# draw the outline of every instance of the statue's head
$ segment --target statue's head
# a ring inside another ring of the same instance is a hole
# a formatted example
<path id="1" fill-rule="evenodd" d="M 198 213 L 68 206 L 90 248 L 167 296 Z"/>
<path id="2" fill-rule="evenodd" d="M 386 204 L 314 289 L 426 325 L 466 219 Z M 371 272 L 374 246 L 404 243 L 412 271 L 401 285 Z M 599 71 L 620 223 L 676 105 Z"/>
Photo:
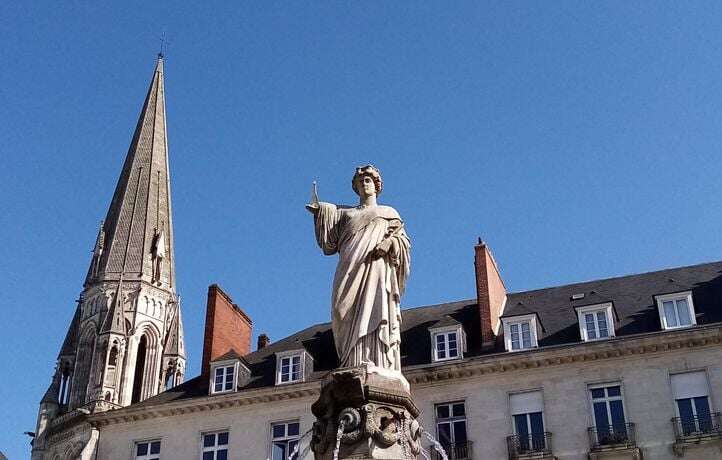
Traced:
<path id="1" fill-rule="evenodd" d="M 354 175 L 352 179 L 352 188 L 357 195 L 361 196 L 362 182 L 366 177 L 370 178 L 373 182 L 375 187 L 375 194 L 379 196 L 383 188 L 383 182 L 379 170 L 374 166 L 368 163 L 368 165 L 357 167 Z"/>

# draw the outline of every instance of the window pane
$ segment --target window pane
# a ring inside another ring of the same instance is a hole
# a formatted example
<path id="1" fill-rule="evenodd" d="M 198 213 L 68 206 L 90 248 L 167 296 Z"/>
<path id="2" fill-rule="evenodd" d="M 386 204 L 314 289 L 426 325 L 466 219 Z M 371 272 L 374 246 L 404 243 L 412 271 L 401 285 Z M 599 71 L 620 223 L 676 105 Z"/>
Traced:
<path id="1" fill-rule="evenodd" d="M 686 398 L 684 399 L 678 399 L 677 401 L 678 409 L 681 421 L 681 426 L 684 434 L 687 435 L 693 432 L 697 431 L 696 426 L 695 420 L 692 408 L 692 402 L 691 398 Z"/>
<path id="2" fill-rule="evenodd" d="M 231 381 L 233 380 L 230 380 L 226 382 L 225 386 L 225 390 L 227 391 L 232 389 L 233 382 Z"/>
<path id="3" fill-rule="evenodd" d="M 437 357 L 438 359 L 442 359 L 446 358 L 446 353 L 442 345 L 442 348 L 441 349 L 437 349 Z"/>
<path id="4" fill-rule="evenodd" d="M 603 310 L 597 313 L 597 317 L 598 333 L 599 337 L 609 337 L 606 314 Z"/>
<path id="5" fill-rule="evenodd" d="M 434 337 L 436 337 L 436 343 L 439 344 L 443 344 L 445 340 L 444 334 L 438 334 Z"/>
<path id="6" fill-rule="evenodd" d="M 518 326 L 517 324 L 514 324 L 510 325 L 510 332 L 513 334 L 518 334 L 519 331 Z"/>
<path id="7" fill-rule="evenodd" d="M 220 449 L 222 450 L 218 450 L 216 456 L 216 460 L 227 460 L 227 449 Z"/>
<path id="8" fill-rule="evenodd" d="M 140 443 L 138 444 L 137 445 L 137 454 L 138 456 L 145 455 L 148 453 L 148 443 Z"/>
<path id="9" fill-rule="evenodd" d="M 465 414 L 465 407 L 463 403 L 456 403 L 458 404 L 454 404 L 452 408 L 453 412 L 453 416 L 456 417 L 464 416 Z"/>
<path id="10" fill-rule="evenodd" d="M 150 444 L 150 454 L 156 454 L 160 453 L 160 448 L 161 444 L 160 441 L 155 441 Z"/>
<path id="11" fill-rule="evenodd" d="M 274 442 L 272 449 L 272 460 L 287 460 L 286 455 L 286 446 L 285 442 Z"/>
<path id="12" fill-rule="evenodd" d="M 217 375 L 215 378 L 215 383 L 217 384 L 221 384 L 223 381 L 223 376 L 221 375 Z"/>
<path id="13" fill-rule="evenodd" d="M 710 412 L 708 397 L 704 396 L 705 397 L 697 397 L 693 398 L 694 405 L 696 410 L 697 416 L 704 414 L 709 414 Z"/>
<path id="14" fill-rule="evenodd" d="M 214 452 L 210 451 L 208 452 L 204 452 L 203 455 L 202 459 L 205 460 L 214 460 Z"/>
<path id="15" fill-rule="evenodd" d="M 619 386 L 614 386 L 610 387 L 607 387 L 607 395 L 610 397 L 616 397 L 621 396 L 621 387 Z"/>
<path id="16" fill-rule="evenodd" d="M 609 402 L 610 409 L 612 420 L 612 425 L 616 427 L 620 427 L 626 423 L 624 414 L 623 405 L 621 400 L 614 400 Z"/>
<path id="17" fill-rule="evenodd" d="M 591 390 L 591 394 L 593 399 L 602 398 L 604 398 L 605 395 L 604 390 L 605 392 L 604 388 L 596 388 Z"/>
<path id="18" fill-rule="evenodd" d="M 527 327 L 527 330 L 522 332 L 523 343 L 523 347 L 525 348 L 529 348 L 532 346 L 531 343 L 531 337 L 530 332 Z"/>
<path id="19" fill-rule="evenodd" d="M 217 392 L 222 391 L 223 387 L 222 383 L 216 383 L 214 386 L 214 391 Z"/>
<path id="20" fill-rule="evenodd" d="M 438 406 L 437 407 L 437 418 L 442 419 L 449 418 L 449 406 L 447 405 L 440 405 Z"/>
<path id="21" fill-rule="evenodd" d="M 676 303 L 679 320 L 679 325 L 690 325 L 691 321 L 687 301 L 686 299 L 679 299 Z"/>
<path id="22" fill-rule="evenodd" d="M 223 433 L 218 433 L 218 445 L 227 445 L 228 443 L 228 432 L 221 432 Z"/>
<path id="23" fill-rule="evenodd" d="M 206 434 L 208 435 L 204 435 L 204 438 L 203 443 L 204 447 L 211 447 L 215 445 L 215 439 L 216 435 L 214 434 Z"/>
<path id="24" fill-rule="evenodd" d="M 596 338 L 596 331 L 594 318 L 593 314 L 589 313 L 585 315 L 585 319 L 587 334 L 588 339 L 592 339 Z"/>
<path id="25" fill-rule="evenodd" d="M 300 365 L 300 356 L 294 356 L 292 359 L 293 364 L 296 365 Z"/>
<path id="26" fill-rule="evenodd" d="M 611 424 L 608 417 L 606 402 L 595 402 L 593 405 L 595 425 L 599 431 L 604 430 Z"/>
<path id="27" fill-rule="evenodd" d="M 277 425 L 273 425 L 273 438 L 281 438 L 285 437 L 285 425 L 283 424 L 275 424 Z"/>
<path id="28" fill-rule="evenodd" d="M 439 442 L 443 444 L 448 445 L 452 443 L 451 432 L 451 423 L 440 423 L 437 425 L 439 438 Z"/>
<path id="29" fill-rule="evenodd" d="M 674 327 L 678 326 L 677 320 L 676 318 L 674 306 L 672 301 L 664 301 L 663 306 L 668 327 Z"/>
<path id="30" fill-rule="evenodd" d="M 526 414 L 520 414 L 518 415 L 514 415 L 514 425 L 516 430 L 516 434 L 521 438 L 523 437 L 526 438 L 529 433 L 529 429 L 527 421 L 527 417 Z"/>
<path id="31" fill-rule="evenodd" d="M 541 412 L 530 413 L 529 415 L 531 426 L 531 433 L 544 433 L 543 418 Z"/>
<path id="32" fill-rule="evenodd" d="M 287 431 L 288 436 L 295 436 L 299 434 L 299 423 L 289 423 L 288 426 L 288 433 Z"/>
<path id="33" fill-rule="evenodd" d="M 453 423 L 454 435 L 454 442 L 458 444 L 463 443 L 467 441 L 466 428 L 466 421 L 457 421 Z"/>

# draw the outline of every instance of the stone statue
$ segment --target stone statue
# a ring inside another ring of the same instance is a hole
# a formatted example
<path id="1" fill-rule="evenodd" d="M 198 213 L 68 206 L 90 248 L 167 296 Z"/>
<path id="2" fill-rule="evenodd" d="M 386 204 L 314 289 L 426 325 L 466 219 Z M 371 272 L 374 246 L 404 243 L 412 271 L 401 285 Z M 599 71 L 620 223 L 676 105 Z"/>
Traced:
<path id="1" fill-rule="evenodd" d="M 314 215 L 316 241 L 325 255 L 340 254 L 333 284 L 332 303 L 332 330 L 341 367 L 365 366 L 369 371 L 406 381 L 401 374 L 400 339 L 400 302 L 410 271 L 410 243 L 401 218 L 393 207 L 377 204 L 377 196 L 382 192 L 383 184 L 379 170 L 371 165 L 356 168 L 351 187 L 360 197 L 359 205 L 355 207 L 340 206 L 318 201 L 314 186 L 311 203 L 305 206 Z"/>

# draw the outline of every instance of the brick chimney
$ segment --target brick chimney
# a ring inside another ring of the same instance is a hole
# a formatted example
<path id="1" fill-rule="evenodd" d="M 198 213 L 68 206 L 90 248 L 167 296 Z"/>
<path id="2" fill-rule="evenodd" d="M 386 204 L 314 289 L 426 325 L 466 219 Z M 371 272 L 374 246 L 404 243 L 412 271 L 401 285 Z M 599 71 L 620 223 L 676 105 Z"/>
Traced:
<path id="1" fill-rule="evenodd" d="M 258 336 L 257 341 L 257 350 L 260 350 L 264 348 L 268 345 L 269 345 L 271 341 L 267 334 L 263 333 Z"/>
<path id="2" fill-rule="evenodd" d="M 217 284 L 211 284 L 208 289 L 205 329 L 201 371 L 202 375 L 208 375 L 210 368 L 210 361 L 232 350 L 243 356 L 251 352 L 252 321 Z"/>
<path id="3" fill-rule="evenodd" d="M 477 290 L 477 301 L 480 317 L 482 349 L 493 348 L 496 339 L 495 330 L 498 326 L 499 318 L 502 312 L 506 298 L 506 290 L 495 261 L 488 246 L 479 238 L 478 243 L 475 247 L 475 267 Z"/>

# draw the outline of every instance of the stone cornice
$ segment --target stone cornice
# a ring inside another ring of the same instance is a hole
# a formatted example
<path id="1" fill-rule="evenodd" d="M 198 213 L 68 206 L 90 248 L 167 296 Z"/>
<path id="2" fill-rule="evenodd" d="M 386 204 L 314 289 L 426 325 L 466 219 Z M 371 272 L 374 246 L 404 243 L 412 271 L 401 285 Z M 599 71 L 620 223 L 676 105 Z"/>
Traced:
<path id="1" fill-rule="evenodd" d="M 468 378 L 505 372 L 537 369 L 554 366 L 678 350 L 720 345 L 722 341 L 722 323 L 686 329 L 618 337 L 609 340 L 545 347 L 529 351 L 500 353 L 471 357 L 452 362 L 448 361 L 404 368 L 404 375 L 411 384 L 420 387 L 451 379 Z M 87 418 L 90 423 L 98 427 L 141 420 L 215 410 L 268 402 L 288 400 L 320 395 L 320 380 L 310 382 L 241 391 L 228 394 L 198 397 L 152 405 L 131 406 L 92 415 Z"/>
<path id="2" fill-rule="evenodd" d="M 90 416 L 88 421 L 95 426 L 100 427 L 112 424 L 124 423 L 160 417 L 164 417 L 237 407 L 260 403 L 280 401 L 316 396 L 320 395 L 320 387 L 319 382 L 315 382 L 285 385 L 281 387 L 267 387 L 255 390 L 249 390 L 219 395 L 191 398 L 181 401 L 175 401 L 153 405 L 135 407 L 131 406 L 121 409 L 104 412 Z"/>
<path id="3" fill-rule="evenodd" d="M 439 381 L 477 376 L 512 371 L 540 368 L 582 362 L 602 360 L 628 356 L 715 345 L 722 343 L 722 324 L 718 324 L 673 331 L 663 331 L 639 335 L 618 337 L 607 340 L 547 347 L 521 352 L 507 352 L 478 356 L 451 362 L 447 361 L 442 363 L 405 368 L 403 372 L 410 384 L 424 386 Z"/>

